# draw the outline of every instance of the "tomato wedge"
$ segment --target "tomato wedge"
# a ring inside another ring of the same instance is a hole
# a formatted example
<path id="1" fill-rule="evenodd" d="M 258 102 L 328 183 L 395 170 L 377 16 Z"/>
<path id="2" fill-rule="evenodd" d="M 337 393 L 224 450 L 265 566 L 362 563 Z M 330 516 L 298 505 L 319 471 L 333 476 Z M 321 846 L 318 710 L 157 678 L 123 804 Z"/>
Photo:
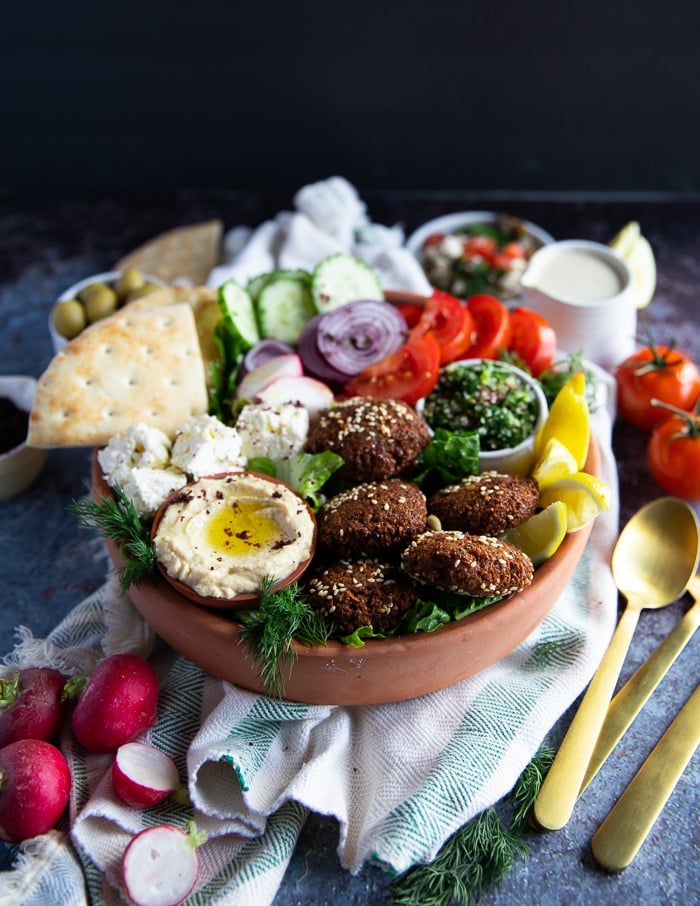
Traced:
<path id="1" fill-rule="evenodd" d="M 446 364 L 463 356 L 472 343 L 473 327 L 473 318 L 466 306 L 457 297 L 440 290 L 435 290 L 427 301 L 413 333 L 419 335 L 430 333 L 434 336 L 440 349 L 440 364 Z"/>
<path id="2" fill-rule="evenodd" d="M 475 335 L 473 343 L 465 353 L 471 358 L 484 358 L 493 359 L 498 358 L 498 349 L 507 349 L 510 338 L 510 317 L 509 312 L 505 305 L 495 297 L 487 294 L 476 294 L 467 300 L 467 307 L 473 318 Z"/>
<path id="3" fill-rule="evenodd" d="M 515 354 L 527 367 L 534 377 L 538 377 L 553 361 L 555 356 L 557 340 L 555 331 L 545 317 L 536 312 L 524 307 L 516 307 L 510 311 L 511 336 L 508 347 L 509 351 Z"/>
<path id="4" fill-rule="evenodd" d="M 366 396 L 378 399 L 398 399 L 412 405 L 431 391 L 437 382 L 440 365 L 440 349 L 437 341 L 431 333 L 420 334 L 416 335 L 412 333 L 406 343 L 396 351 L 379 362 L 366 367 L 360 374 L 350 380 L 344 387 L 344 396 Z"/>

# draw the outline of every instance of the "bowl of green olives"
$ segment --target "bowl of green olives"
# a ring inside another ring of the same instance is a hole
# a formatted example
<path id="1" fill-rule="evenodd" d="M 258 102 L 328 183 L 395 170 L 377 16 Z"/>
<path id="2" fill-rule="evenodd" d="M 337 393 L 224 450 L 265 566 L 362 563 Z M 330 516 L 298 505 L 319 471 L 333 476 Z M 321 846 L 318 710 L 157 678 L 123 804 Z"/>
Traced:
<path id="1" fill-rule="evenodd" d="M 151 275 L 145 274 L 135 268 L 129 268 L 122 271 L 110 271 L 91 276 L 76 283 L 63 292 L 54 305 L 49 317 L 49 329 L 55 354 L 92 323 L 107 317 L 129 302 L 157 289 L 167 286 L 165 282 Z"/>

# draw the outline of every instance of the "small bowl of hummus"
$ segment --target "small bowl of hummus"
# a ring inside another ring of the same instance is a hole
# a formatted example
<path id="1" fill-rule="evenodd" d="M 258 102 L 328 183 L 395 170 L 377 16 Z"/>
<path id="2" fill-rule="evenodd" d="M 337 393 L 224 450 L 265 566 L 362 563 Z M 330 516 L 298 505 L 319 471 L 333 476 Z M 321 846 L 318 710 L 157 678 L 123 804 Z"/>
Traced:
<path id="1" fill-rule="evenodd" d="M 217 608 L 246 607 L 258 600 L 263 582 L 270 580 L 272 589 L 277 590 L 297 580 L 310 564 L 316 548 L 316 519 L 308 503 L 283 482 L 269 476 L 247 471 L 237 471 L 203 477 L 186 485 L 169 496 L 156 513 L 151 530 L 151 536 L 159 569 L 163 576 L 180 594 L 201 605 Z"/>

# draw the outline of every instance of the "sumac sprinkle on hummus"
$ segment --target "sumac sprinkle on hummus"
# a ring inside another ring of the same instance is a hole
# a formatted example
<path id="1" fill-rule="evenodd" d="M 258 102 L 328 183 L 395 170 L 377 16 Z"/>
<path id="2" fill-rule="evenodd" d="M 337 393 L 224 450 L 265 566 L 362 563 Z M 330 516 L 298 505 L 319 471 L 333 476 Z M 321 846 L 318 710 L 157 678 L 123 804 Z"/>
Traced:
<path id="1" fill-rule="evenodd" d="M 257 475 L 243 472 L 220 477 L 201 478 L 165 505 L 153 539 L 157 559 L 172 577 L 184 583 L 204 597 L 230 598 L 240 594 L 259 591 L 264 577 L 280 580 L 290 575 L 312 554 L 315 537 L 315 520 L 305 503 L 287 486 Z"/>

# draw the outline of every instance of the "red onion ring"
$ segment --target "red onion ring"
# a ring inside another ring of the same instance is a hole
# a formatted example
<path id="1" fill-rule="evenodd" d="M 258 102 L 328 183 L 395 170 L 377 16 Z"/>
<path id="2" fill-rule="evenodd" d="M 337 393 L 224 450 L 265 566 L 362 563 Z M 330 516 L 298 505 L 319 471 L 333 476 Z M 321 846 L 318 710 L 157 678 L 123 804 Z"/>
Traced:
<path id="1" fill-rule="evenodd" d="M 358 300 L 344 305 L 323 314 L 316 327 L 316 345 L 319 355 L 326 365 L 348 378 L 360 373 L 366 366 L 376 363 L 398 349 L 406 340 L 408 331 L 404 318 L 394 306 L 387 302 L 375 300 Z"/>

